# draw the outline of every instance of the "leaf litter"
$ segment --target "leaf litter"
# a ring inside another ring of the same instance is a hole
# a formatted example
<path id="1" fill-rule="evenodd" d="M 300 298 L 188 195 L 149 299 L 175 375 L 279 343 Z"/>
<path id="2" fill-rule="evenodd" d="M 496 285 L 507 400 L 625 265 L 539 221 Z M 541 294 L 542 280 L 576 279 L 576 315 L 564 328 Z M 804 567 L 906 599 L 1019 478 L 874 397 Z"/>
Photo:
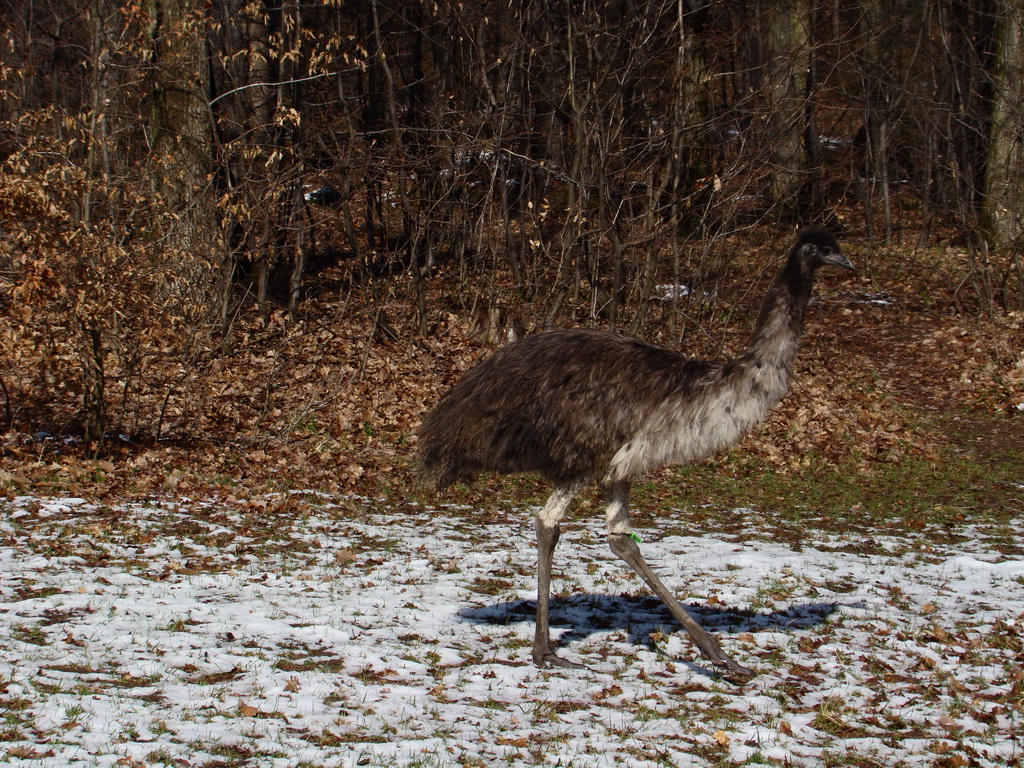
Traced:
<path id="1" fill-rule="evenodd" d="M 28 766 L 375 766 L 942 765 L 1006 766 L 1024 763 L 1024 558 L 1002 555 L 981 527 L 963 526 L 962 535 L 935 543 L 879 534 L 866 545 L 827 531 L 800 546 L 776 540 L 749 510 L 743 535 L 679 535 L 670 523 L 654 521 L 643 530 L 647 555 L 703 624 L 722 635 L 725 649 L 760 675 L 741 689 L 714 676 L 670 617 L 607 550 L 596 518 L 575 523 L 565 532 L 557 554 L 553 630 L 563 654 L 588 666 L 582 670 L 539 670 L 531 662 L 535 557 L 528 511 L 509 511 L 507 518 L 462 506 L 424 506 L 306 492 L 238 501 L 156 500 L 102 506 L 82 499 L 23 496 L 0 502 L 0 762 Z"/>

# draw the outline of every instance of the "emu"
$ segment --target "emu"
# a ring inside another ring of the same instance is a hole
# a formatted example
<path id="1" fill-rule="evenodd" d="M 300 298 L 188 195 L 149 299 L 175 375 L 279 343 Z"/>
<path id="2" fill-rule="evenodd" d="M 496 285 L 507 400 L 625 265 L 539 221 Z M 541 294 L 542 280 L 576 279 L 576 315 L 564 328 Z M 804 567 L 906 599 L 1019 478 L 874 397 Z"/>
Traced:
<path id="1" fill-rule="evenodd" d="M 630 481 L 648 469 L 698 460 L 723 450 L 764 419 L 788 389 L 816 270 L 825 264 L 855 269 L 830 233 L 813 228 L 800 234 L 768 291 L 748 345 L 738 357 L 725 363 L 691 359 L 669 349 L 620 334 L 595 330 L 549 330 L 509 344 L 468 371 L 444 394 L 418 431 L 420 469 L 439 489 L 487 470 L 502 473 L 537 472 L 554 483 L 554 489 L 535 521 L 538 551 L 538 586 L 533 659 L 538 666 L 581 667 L 555 653 L 550 641 L 549 607 L 553 552 L 560 535 L 560 523 L 575 495 L 588 484 L 598 484 L 605 492 L 607 537 L 612 552 L 627 563 L 660 599 L 724 679 L 742 684 L 756 674 L 724 653 L 718 641 L 694 620 L 644 561 L 630 523 L 628 504 Z"/>

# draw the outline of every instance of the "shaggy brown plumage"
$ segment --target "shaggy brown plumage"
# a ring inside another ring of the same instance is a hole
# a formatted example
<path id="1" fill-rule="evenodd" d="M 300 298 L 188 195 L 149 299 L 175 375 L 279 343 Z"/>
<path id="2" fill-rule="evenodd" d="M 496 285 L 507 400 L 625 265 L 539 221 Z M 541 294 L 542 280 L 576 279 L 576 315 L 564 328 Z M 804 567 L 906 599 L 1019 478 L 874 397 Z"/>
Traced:
<path id="1" fill-rule="evenodd" d="M 853 268 L 830 233 L 812 229 L 800 235 L 767 295 L 746 351 L 730 362 L 691 360 L 675 351 L 623 335 L 593 330 L 554 330 L 531 336 L 505 347 L 467 372 L 445 395 L 421 425 L 418 458 L 423 471 L 439 488 L 483 471 L 539 473 L 555 482 L 556 491 L 537 519 L 542 571 L 538 602 L 538 635 L 533 654 L 538 663 L 566 664 L 550 648 L 547 633 L 545 563 L 557 538 L 559 520 L 576 492 L 585 484 L 598 483 L 608 490 L 608 528 L 613 550 L 629 562 L 662 598 L 660 586 L 628 536 L 628 481 L 650 468 L 694 460 L 721 451 L 762 420 L 787 391 L 816 269 L 829 264 Z M 740 678 L 753 674 L 724 655 L 711 636 L 677 616 L 711 660 Z"/>

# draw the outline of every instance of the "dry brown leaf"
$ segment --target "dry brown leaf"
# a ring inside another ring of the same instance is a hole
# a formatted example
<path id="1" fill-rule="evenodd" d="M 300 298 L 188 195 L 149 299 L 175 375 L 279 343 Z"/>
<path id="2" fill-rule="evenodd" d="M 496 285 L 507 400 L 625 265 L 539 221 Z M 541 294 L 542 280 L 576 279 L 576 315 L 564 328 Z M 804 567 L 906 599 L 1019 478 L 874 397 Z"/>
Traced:
<path id="1" fill-rule="evenodd" d="M 245 717 L 258 717 L 262 712 L 256 707 L 250 705 L 239 699 L 238 706 L 238 710 L 241 715 Z"/>

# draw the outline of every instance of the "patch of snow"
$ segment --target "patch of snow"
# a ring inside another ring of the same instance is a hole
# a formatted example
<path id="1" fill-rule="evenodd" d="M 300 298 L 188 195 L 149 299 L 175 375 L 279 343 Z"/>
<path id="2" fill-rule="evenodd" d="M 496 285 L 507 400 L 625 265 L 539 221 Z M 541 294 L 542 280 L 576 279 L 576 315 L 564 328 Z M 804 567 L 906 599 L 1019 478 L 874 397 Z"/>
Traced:
<path id="1" fill-rule="evenodd" d="M 879 306 L 893 306 L 896 302 L 893 296 L 887 291 L 870 292 L 864 291 L 847 292 L 844 299 L 850 304 L 872 305 Z"/>
<path id="2" fill-rule="evenodd" d="M 676 535 L 658 525 L 644 531 L 645 549 L 672 588 L 733 657 L 761 673 L 742 689 L 715 678 L 667 613 L 606 550 L 598 518 L 568 527 L 556 552 L 553 636 L 561 654 L 589 665 L 583 670 L 538 670 L 531 662 L 535 553 L 527 513 L 505 521 L 464 508 L 405 507 L 387 514 L 310 493 L 287 514 L 196 502 L 127 504 L 102 508 L 80 499 L 19 498 L 0 502 L 0 697 L 8 713 L 0 752 L 10 762 L 38 767 L 127 765 L 136 762 L 201 765 L 238 758 L 253 766 L 440 766 L 473 765 L 699 766 L 764 762 L 813 767 L 844 753 L 851 762 L 927 764 L 956 755 L 972 766 L 1002 766 L 1022 756 L 1022 710 L 1013 703 L 1024 623 L 1024 559 L 1005 556 L 978 531 L 962 548 L 932 549 L 926 558 L 899 537 L 876 536 L 872 548 L 859 554 L 848 538 L 824 536 L 797 549 L 754 530 L 748 540 Z"/>
<path id="3" fill-rule="evenodd" d="M 697 291 L 689 286 L 680 284 L 660 284 L 655 286 L 655 299 L 663 301 L 670 301 L 689 297 L 694 295 L 706 299 L 713 295 L 706 291 Z"/>
<path id="4" fill-rule="evenodd" d="M 835 150 L 844 149 L 852 146 L 853 142 L 849 139 L 837 137 L 826 137 L 822 136 L 819 140 L 822 147 L 826 149 Z"/>
<path id="5" fill-rule="evenodd" d="M 654 286 L 657 293 L 656 298 L 665 301 L 688 297 L 692 292 L 690 287 L 684 285 L 668 284 L 662 284 Z"/>

